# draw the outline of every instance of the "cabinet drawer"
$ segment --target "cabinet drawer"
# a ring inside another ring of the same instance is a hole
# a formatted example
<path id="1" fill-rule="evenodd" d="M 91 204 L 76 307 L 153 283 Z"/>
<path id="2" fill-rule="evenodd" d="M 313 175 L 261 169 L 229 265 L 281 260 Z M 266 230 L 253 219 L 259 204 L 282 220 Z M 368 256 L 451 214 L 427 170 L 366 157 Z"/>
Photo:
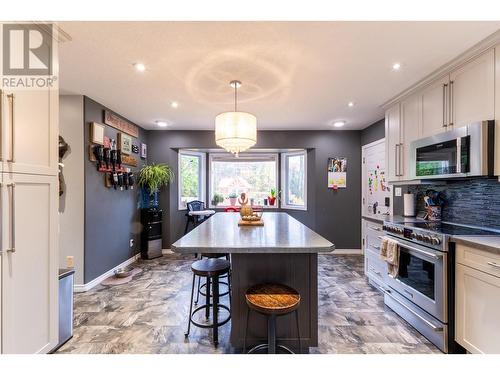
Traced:
<path id="1" fill-rule="evenodd" d="M 457 244 L 456 249 L 456 262 L 463 265 L 485 272 L 496 277 L 500 277 L 500 254 L 497 254 L 475 248 L 470 247 L 465 245 Z"/>
<path id="2" fill-rule="evenodd" d="M 371 235 L 375 237 L 380 236 L 382 236 L 384 233 L 381 224 L 366 221 L 366 231 L 367 235 Z"/>
<path id="3" fill-rule="evenodd" d="M 366 259 L 366 273 L 367 277 L 377 280 L 380 283 L 385 284 L 385 280 L 387 273 L 387 267 L 386 263 L 379 258 L 378 252 L 371 251 L 368 248 L 365 255 Z"/>
<path id="4" fill-rule="evenodd" d="M 377 234 L 367 233 L 366 238 L 366 248 L 378 254 L 380 253 L 380 249 L 381 241 L 382 234 Z"/>

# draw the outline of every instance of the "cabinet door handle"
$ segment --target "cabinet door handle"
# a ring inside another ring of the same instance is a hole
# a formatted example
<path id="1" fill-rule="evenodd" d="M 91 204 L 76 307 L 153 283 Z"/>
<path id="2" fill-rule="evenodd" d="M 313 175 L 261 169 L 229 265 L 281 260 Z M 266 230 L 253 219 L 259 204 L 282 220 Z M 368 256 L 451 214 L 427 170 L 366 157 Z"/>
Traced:
<path id="1" fill-rule="evenodd" d="M 443 119 L 443 123 L 442 127 L 446 128 L 447 127 L 446 116 L 446 100 L 447 84 L 443 84 L 443 99 L 442 108 L 443 110 L 442 115 Z"/>
<path id="2" fill-rule="evenodd" d="M 15 183 L 11 183 L 6 185 L 8 186 L 6 187 L 11 188 L 11 200 L 10 221 L 10 227 L 11 231 L 10 242 L 10 246 L 7 250 L 7 252 L 15 253 L 15 246 Z"/>
<path id="3" fill-rule="evenodd" d="M 453 89 L 454 81 L 450 81 L 449 88 L 449 96 L 448 100 L 449 104 L 449 126 L 453 126 L 454 124 L 454 116 L 453 109 L 454 111 L 454 106 Z"/>
<path id="4" fill-rule="evenodd" d="M 395 147 L 395 154 L 394 152 L 395 159 L 394 157 L 395 163 L 395 176 L 398 176 L 398 148 L 399 144 L 396 144 Z"/>
<path id="5" fill-rule="evenodd" d="M 403 166 L 404 158 L 403 152 L 404 148 L 404 144 L 402 143 L 400 143 L 399 154 L 400 161 L 399 162 L 399 176 L 403 176 L 404 174 Z"/>
<path id="6" fill-rule="evenodd" d="M 381 229 L 382 228 L 377 227 L 369 226 L 369 228 L 375 231 L 379 231 L 380 233 Z"/>
<path id="7" fill-rule="evenodd" d="M 487 262 L 487 264 L 491 266 L 496 268 L 500 268 L 500 264 L 498 264 L 494 262 Z"/>
<path id="8" fill-rule="evenodd" d="M 10 112 L 10 116 L 11 138 L 11 157 L 6 161 L 13 163 L 15 160 L 15 138 L 15 128 L 14 130 L 15 116 L 14 111 L 15 105 L 14 100 L 15 102 L 15 98 L 14 94 L 8 94 L 7 96 L 9 100 Z"/>

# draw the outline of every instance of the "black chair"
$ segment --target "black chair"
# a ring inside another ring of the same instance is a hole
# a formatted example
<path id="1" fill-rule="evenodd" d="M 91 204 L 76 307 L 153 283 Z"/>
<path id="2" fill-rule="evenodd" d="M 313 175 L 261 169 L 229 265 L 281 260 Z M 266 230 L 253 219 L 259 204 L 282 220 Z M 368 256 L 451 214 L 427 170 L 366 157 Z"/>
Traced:
<path id="1" fill-rule="evenodd" d="M 213 345 L 218 346 L 218 328 L 228 322 L 231 316 L 230 308 L 224 305 L 219 302 L 219 277 L 229 272 L 230 268 L 230 262 L 224 259 L 218 258 L 209 258 L 195 261 L 191 267 L 193 274 L 188 326 L 185 335 L 186 339 L 189 336 L 191 323 L 200 328 L 208 328 L 213 330 Z M 205 296 L 207 302 L 203 305 L 198 307 L 193 310 L 193 301 L 196 276 L 206 278 L 206 291 Z M 209 321 L 210 315 L 212 315 L 211 322 L 205 323 L 198 322 L 195 318 L 196 313 L 201 310 L 205 310 L 205 320 Z M 219 309 L 227 310 L 228 316 L 220 322 L 219 318 Z M 212 314 L 209 312 L 212 307 Z"/>
<path id="2" fill-rule="evenodd" d="M 207 215 L 190 215 L 190 212 L 195 211 L 202 211 L 206 209 L 205 207 L 205 203 L 201 201 L 195 200 L 196 201 L 191 201 L 187 203 L 187 209 L 186 216 L 187 218 L 184 235 L 185 234 L 187 233 L 189 228 L 189 224 L 192 223 L 194 228 L 200 224 L 210 217 L 213 214 Z"/>

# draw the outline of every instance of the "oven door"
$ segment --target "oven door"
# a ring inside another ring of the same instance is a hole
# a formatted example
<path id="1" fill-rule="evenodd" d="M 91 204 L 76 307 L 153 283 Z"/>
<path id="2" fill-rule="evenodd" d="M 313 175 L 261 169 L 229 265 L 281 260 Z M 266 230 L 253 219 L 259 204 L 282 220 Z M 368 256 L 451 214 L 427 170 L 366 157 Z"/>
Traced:
<path id="1" fill-rule="evenodd" d="M 403 296 L 442 322 L 447 324 L 447 308 L 446 303 L 447 273 L 445 269 L 447 262 L 447 253 L 439 251 L 406 241 L 397 238 L 400 253 L 398 274 L 396 278 L 388 277 L 388 283 L 390 287 L 398 292 Z"/>

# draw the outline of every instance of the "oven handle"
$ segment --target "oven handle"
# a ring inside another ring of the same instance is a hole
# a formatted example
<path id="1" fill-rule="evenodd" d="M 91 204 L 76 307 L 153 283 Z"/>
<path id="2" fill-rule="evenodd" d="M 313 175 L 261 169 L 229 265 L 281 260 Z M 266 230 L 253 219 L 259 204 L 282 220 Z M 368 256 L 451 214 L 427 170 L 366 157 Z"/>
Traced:
<path id="1" fill-rule="evenodd" d="M 400 243 L 402 242 L 397 241 L 399 247 L 405 247 L 409 249 L 433 258 L 435 259 L 439 259 L 443 257 L 443 255 L 441 254 L 437 254 L 425 251 L 415 247 L 404 244 Z"/>
<path id="2" fill-rule="evenodd" d="M 435 325 L 427 319 L 414 310 L 406 304 L 400 301 L 402 300 L 398 299 L 396 301 L 420 319 L 429 326 L 436 332 L 440 332 L 443 331 L 443 327 L 439 327 Z M 392 295 L 392 291 L 389 289 L 385 291 Z"/>

